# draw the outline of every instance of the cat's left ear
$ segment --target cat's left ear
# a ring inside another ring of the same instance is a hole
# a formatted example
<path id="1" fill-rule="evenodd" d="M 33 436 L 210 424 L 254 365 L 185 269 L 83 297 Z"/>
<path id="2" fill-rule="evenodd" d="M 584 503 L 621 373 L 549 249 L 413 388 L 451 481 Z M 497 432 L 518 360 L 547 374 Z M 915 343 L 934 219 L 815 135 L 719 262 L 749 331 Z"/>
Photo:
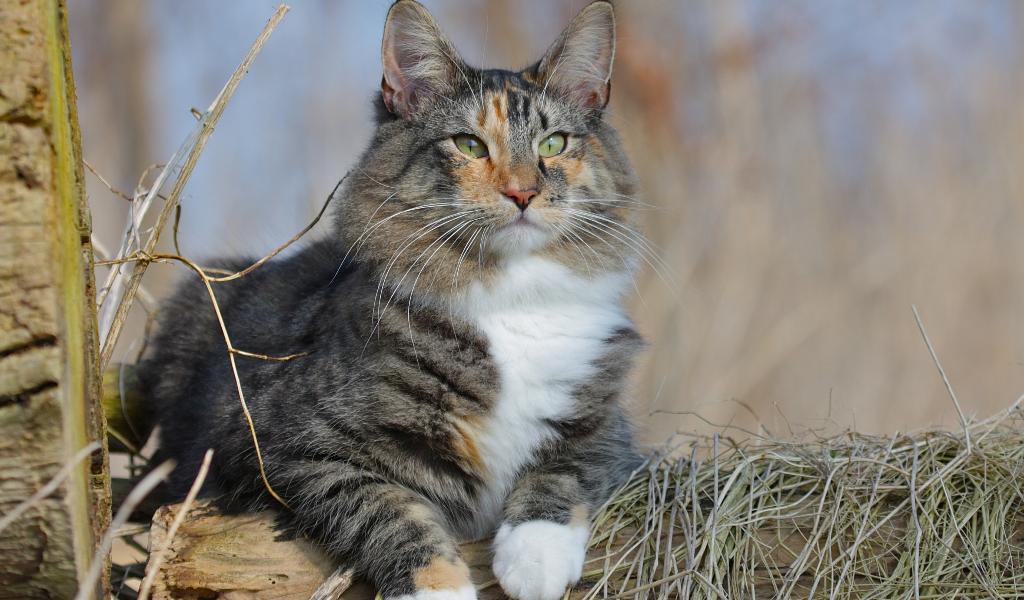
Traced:
<path id="1" fill-rule="evenodd" d="M 566 28 L 537 65 L 533 69 L 533 75 L 549 94 L 553 90 L 589 109 L 602 109 L 608 103 L 610 92 L 610 81 L 615 50 L 615 19 L 612 4 L 605 0 L 599 0 L 585 7 Z"/>
<path id="2" fill-rule="evenodd" d="M 384 103 L 390 112 L 407 119 L 422 106 L 440 96 L 448 95 L 453 89 L 458 73 L 465 68 L 453 45 L 441 31 L 437 23 L 427 10 L 415 0 L 398 0 L 390 7 L 385 26 L 382 44 L 383 75 L 381 92 Z"/>

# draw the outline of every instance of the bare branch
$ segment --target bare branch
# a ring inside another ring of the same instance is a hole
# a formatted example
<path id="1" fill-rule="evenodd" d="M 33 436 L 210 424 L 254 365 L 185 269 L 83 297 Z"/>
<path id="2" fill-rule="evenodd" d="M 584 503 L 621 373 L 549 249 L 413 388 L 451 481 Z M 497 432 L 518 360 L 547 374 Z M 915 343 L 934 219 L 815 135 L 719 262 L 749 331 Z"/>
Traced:
<path id="1" fill-rule="evenodd" d="M 282 4 L 276 10 L 227 83 L 215 99 L 194 131 L 194 143 L 189 144 L 193 135 L 186 142 L 185 146 L 190 146 L 185 161 L 168 197 L 165 201 L 143 250 L 147 254 L 153 254 L 168 218 L 175 210 L 183 190 L 206 144 L 229 101 L 257 55 L 273 31 L 290 8 Z M 146 268 L 145 262 L 136 262 L 127 282 L 123 282 L 123 275 L 116 278 L 107 301 L 117 300 L 116 310 L 113 304 L 104 303 L 100 320 L 101 334 L 106 332 L 100 358 L 101 371 L 108 364 Z M 146 198 L 147 205 L 158 192 L 167 176 L 176 163 L 176 155 L 161 173 Z"/>

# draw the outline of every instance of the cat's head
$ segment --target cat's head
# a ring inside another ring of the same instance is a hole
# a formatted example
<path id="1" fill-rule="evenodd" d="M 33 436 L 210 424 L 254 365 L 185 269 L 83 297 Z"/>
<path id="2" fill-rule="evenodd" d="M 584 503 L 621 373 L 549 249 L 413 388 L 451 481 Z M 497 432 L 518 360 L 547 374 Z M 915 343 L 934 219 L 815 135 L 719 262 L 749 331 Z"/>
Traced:
<path id="1" fill-rule="evenodd" d="M 455 287 L 527 255 L 543 255 L 582 274 L 629 270 L 643 242 L 630 225 L 635 208 L 633 171 L 606 116 L 615 46 L 615 21 L 611 2 L 597 1 L 584 8 L 536 63 L 520 71 L 473 68 L 465 62 L 425 8 L 413 0 L 397 0 L 389 10 L 382 43 L 383 72 L 375 136 L 352 175 L 339 220 L 345 242 L 356 247 L 361 258 L 377 265 L 389 284 L 400 287 L 403 274 L 410 280 L 424 274 L 420 286 L 439 281 Z"/>

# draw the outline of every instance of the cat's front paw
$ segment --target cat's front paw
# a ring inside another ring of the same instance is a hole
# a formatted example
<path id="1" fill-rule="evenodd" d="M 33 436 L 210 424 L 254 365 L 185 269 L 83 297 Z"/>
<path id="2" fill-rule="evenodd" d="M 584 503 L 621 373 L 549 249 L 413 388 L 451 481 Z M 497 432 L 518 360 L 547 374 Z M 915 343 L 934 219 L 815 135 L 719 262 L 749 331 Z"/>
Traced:
<path id="1" fill-rule="evenodd" d="M 451 559 L 440 556 L 436 556 L 425 566 L 416 570 L 411 573 L 412 583 L 415 589 L 412 593 L 393 596 L 384 596 L 389 600 L 477 600 L 476 592 L 469 575 L 469 569 L 461 559 Z"/>
<path id="2" fill-rule="evenodd" d="M 518 600 L 556 600 L 562 596 L 568 587 L 578 582 L 581 577 L 589 531 L 585 524 L 575 523 L 564 525 L 551 521 L 533 520 L 514 526 L 502 525 L 495 538 L 493 569 L 505 593 Z"/>

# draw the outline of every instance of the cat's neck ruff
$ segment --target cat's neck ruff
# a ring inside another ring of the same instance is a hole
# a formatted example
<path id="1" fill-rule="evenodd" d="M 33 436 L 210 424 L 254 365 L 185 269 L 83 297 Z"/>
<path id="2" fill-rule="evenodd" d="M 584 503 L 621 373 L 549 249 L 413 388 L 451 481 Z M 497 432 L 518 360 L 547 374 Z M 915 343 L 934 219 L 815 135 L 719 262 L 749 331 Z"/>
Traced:
<path id="1" fill-rule="evenodd" d="M 509 312 L 549 312 L 566 306 L 589 307 L 599 310 L 609 310 L 621 306 L 633 275 L 626 271 L 605 272 L 592 275 L 587 273 L 581 274 L 558 262 L 538 255 L 530 255 L 507 259 L 497 272 L 486 279 L 472 282 L 451 301 L 456 315 L 474 324 L 485 316 Z"/>

